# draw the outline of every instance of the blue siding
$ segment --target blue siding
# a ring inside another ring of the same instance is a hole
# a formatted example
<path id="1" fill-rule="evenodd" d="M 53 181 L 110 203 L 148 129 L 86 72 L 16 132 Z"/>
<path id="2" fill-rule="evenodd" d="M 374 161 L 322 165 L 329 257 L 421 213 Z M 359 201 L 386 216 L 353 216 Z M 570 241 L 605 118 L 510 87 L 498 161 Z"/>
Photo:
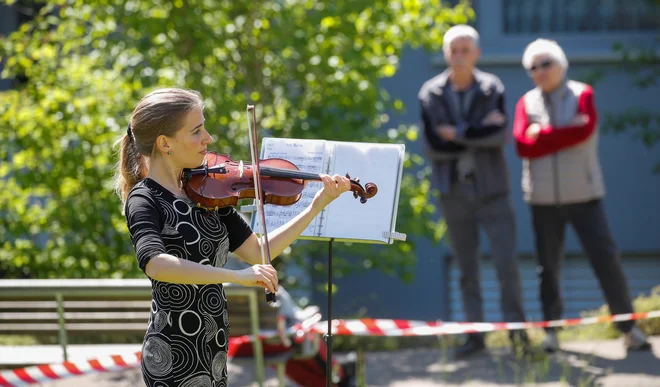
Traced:
<path id="1" fill-rule="evenodd" d="M 333 296 L 333 318 L 352 318 L 358 316 L 399 319 L 435 320 L 449 313 L 447 298 L 447 283 L 444 279 L 448 277 L 447 266 L 442 254 L 427 241 L 420 241 L 420 252 L 433 252 L 429 254 L 418 254 L 416 262 L 410 265 L 415 265 L 414 280 L 411 284 L 404 284 L 397 278 L 387 276 L 374 270 L 361 274 L 350 275 L 342 278 L 333 277 L 333 284 L 337 285 L 337 291 Z M 327 307 L 327 294 L 314 292 L 312 296 L 312 302 L 320 307 L 325 318 Z M 312 279 L 315 284 L 324 284 L 327 280 L 327 273 L 325 272 Z M 328 258 L 322 260 L 325 267 Z"/>
<path id="2" fill-rule="evenodd" d="M 571 318 L 580 317 L 581 312 L 600 308 L 605 302 L 600 286 L 586 258 L 582 257 L 567 257 L 562 263 L 561 283 L 565 312 L 563 318 Z M 622 264 L 633 298 L 643 294 L 649 294 L 653 287 L 660 285 L 660 267 L 657 256 L 636 257 L 630 256 L 623 258 Z M 528 320 L 538 321 L 543 320 L 540 302 L 538 298 L 538 287 L 535 262 L 529 258 L 519 259 L 523 293 L 523 301 Z M 482 274 L 482 293 L 484 305 L 484 318 L 488 321 L 503 321 L 499 305 L 500 293 L 495 271 L 491 260 L 485 260 L 481 262 Z M 450 295 L 450 321 L 465 321 L 459 286 L 460 277 L 456 265 L 452 262 L 449 269 Z"/>

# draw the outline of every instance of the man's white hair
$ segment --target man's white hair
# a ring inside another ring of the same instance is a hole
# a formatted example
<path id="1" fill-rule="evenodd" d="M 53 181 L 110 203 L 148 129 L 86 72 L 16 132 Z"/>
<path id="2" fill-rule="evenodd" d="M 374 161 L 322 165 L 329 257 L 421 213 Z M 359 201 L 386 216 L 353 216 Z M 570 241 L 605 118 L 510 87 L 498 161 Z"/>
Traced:
<path id="1" fill-rule="evenodd" d="M 462 25 L 456 25 L 452 27 L 444 34 L 443 41 L 443 52 L 449 52 L 452 41 L 458 38 L 470 38 L 477 48 L 479 45 L 479 35 L 477 31 L 472 27 L 468 25 L 460 24 Z"/>
<path id="2" fill-rule="evenodd" d="M 522 62 L 523 67 L 527 70 L 529 70 L 533 64 L 534 58 L 539 55 L 548 55 L 558 63 L 560 64 L 564 71 L 568 68 L 568 62 L 565 53 L 556 41 L 539 38 L 529 44 L 526 48 L 523 55 Z"/>

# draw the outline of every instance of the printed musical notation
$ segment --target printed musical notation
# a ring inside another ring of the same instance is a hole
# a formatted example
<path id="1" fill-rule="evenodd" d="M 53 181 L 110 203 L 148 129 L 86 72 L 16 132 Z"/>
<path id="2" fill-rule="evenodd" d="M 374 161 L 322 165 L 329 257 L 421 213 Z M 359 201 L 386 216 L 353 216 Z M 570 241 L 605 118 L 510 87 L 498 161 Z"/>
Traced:
<path id="1" fill-rule="evenodd" d="M 314 140 L 301 140 L 297 139 L 288 141 L 283 144 L 281 138 L 277 143 L 271 138 L 264 138 L 263 142 L 261 159 L 274 158 L 279 158 L 287 160 L 295 164 L 301 172 L 318 173 L 323 173 L 325 164 L 325 143 Z M 267 231 L 268 233 L 285 224 L 300 213 L 310 205 L 317 192 L 323 187 L 321 182 L 309 181 L 302 192 L 300 200 L 293 205 L 288 206 L 266 205 L 264 207 Z M 318 219 L 314 219 L 302 234 L 312 235 L 317 226 Z M 259 231 L 261 227 L 256 219 L 255 224 L 255 230 Z"/>
<path id="2" fill-rule="evenodd" d="M 405 145 L 372 143 L 343 142 L 323 140 L 272 138 L 262 139 L 261 159 L 282 158 L 295 164 L 300 171 L 317 174 L 322 173 L 332 175 L 349 173 L 351 178 L 359 178 L 362 183 L 372 182 L 378 186 L 378 193 L 364 205 L 350 193 L 340 196 L 318 214 L 300 235 L 301 239 L 324 240 L 328 239 L 367 243 L 391 243 L 395 240 L 403 240 L 401 235 L 395 232 L 397 210 L 405 150 Z M 323 185 L 321 181 L 308 181 L 298 202 L 289 206 L 264 205 L 267 231 L 270 232 L 287 223 L 309 206 Z M 258 217 L 253 215 L 252 226 L 256 233 L 261 233 Z"/>
<path id="3" fill-rule="evenodd" d="M 285 220 L 279 219 L 276 219 L 272 220 L 268 220 L 267 223 L 268 230 L 273 230 L 278 228 L 282 226 L 287 223 Z M 265 211 L 266 213 L 268 212 L 266 211 Z M 268 216 L 268 215 L 269 214 L 265 215 Z"/>

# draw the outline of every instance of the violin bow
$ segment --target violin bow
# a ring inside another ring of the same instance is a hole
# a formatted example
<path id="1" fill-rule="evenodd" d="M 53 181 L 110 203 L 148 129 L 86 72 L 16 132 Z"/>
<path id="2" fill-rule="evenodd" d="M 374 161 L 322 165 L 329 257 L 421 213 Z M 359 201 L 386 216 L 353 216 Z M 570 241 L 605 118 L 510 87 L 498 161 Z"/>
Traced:
<path id="1" fill-rule="evenodd" d="M 255 191 L 255 198 L 257 213 L 264 242 L 260 243 L 261 249 L 262 264 L 266 265 L 266 257 L 269 265 L 271 261 L 265 218 L 265 215 L 262 198 L 261 179 L 259 169 L 259 163 L 258 140 L 256 128 L 256 115 L 254 105 L 247 105 L 248 119 L 248 129 L 254 181 Z M 270 293 L 266 288 L 266 301 L 272 305 L 277 302 L 275 293 Z M 250 128 L 250 110 L 252 114 L 252 128 Z"/>

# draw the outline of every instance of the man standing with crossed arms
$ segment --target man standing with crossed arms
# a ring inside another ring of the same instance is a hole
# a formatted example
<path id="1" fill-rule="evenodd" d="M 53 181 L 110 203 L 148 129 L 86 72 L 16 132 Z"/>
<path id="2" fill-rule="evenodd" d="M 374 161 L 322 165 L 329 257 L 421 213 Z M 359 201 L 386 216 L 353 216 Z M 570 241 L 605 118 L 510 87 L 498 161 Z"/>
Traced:
<path id="1" fill-rule="evenodd" d="M 492 260 L 496 269 L 501 297 L 501 309 L 505 322 L 526 321 L 522 303 L 519 269 L 515 257 L 515 220 L 510 198 L 509 176 L 503 149 L 506 141 L 507 119 L 504 104 L 504 86 L 497 76 L 477 70 L 475 66 L 480 54 L 478 32 L 469 26 L 459 24 L 449 29 L 444 36 L 443 51 L 449 68 L 425 83 L 419 92 L 424 133 L 423 138 L 426 154 L 433 168 L 433 182 L 440 190 L 440 206 L 446 222 L 452 251 L 461 273 L 461 291 L 465 316 L 471 323 L 484 321 L 479 272 L 479 226 L 483 227 L 490 243 Z M 469 334 L 467 340 L 457 351 L 457 357 L 467 356 L 485 348 L 483 334 Z M 525 331 L 511 331 L 510 336 L 514 343 L 519 342 L 527 350 L 528 340 Z"/>

